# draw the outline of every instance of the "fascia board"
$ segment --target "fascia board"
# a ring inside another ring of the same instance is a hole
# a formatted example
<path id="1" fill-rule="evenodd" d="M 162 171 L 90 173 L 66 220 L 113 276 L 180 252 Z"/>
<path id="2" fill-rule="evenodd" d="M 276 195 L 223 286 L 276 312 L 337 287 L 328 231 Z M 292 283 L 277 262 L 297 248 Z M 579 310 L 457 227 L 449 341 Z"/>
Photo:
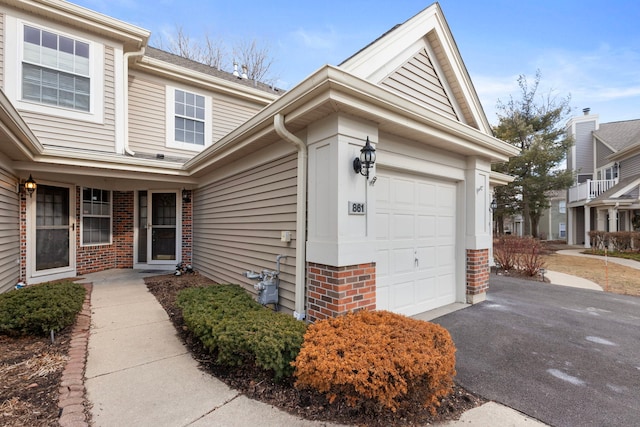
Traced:
<path id="1" fill-rule="evenodd" d="M 182 163 L 170 162 L 160 162 L 156 160 L 127 157 L 121 155 L 106 153 L 83 153 L 73 149 L 50 148 L 46 147 L 43 152 L 34 159 L 39 165 L 49 164 L 76 167 L 103 169 L 114 169 L 133 172 L 147 172 L 155 174 L 174 175 L 188 175 L 184 168 Z"/>
<path id="2" fill-rule="evenodd" d="M 376 114 L 386 120 L 394 121 L 426 135 L 430 135 L 457 146 L 457 148 L 476 155 L 484 156 L 496 161 L 505 161 L 521 152 L 517 148 L 467 125 L 451 119 L 412 102 L 381 87 L 357 77 L 339 68 L 326 65 L 269 105 L 252 118 L 210 147 L 185 163 L 184 167 L 191 173 L 195 173 L 218 161 L 221 156 L 226 155 L 256 140 L 259 135 L 263 135 L 273 130 L 273 117 L 279 112 L 290 120 L 302 115 L 319 102 L 325 102 L 329 99 L 338 103 L 345 103 L 370 114 Z"/>
<path id="3" fill-rule="evenodd" d="M 399 66 L 398 59 L 400 55 L 407 56 L 407 47 L 414 51 L 416 43 L 421 40 L 423 44 L 428 44 L 427 35 L 434 31 L 446 54 L 445 56 L 451 61 L 454 74 L 460 85 L 465 100 L 471 103 L 471 110 L 477 123 L 482 124 L 484 133 L 491 133 L 491 127 L 487 119 L 476 91 L 446 20 L 438 3 L 435 3 L 413 17 L 341 64 L 341 68 L 361 78 L 378 83 Z M 390 59 L 390 52 L 395 56 Z"/>
<path id="4" fill-rule="evenodd" d="M 494 171 L 490 171 L 490 185 L 493 186 L 502 186 L 507 185 L 515 180 L 515 176 L 510 175 Z"/>
<path id="5" fill-rule="evenodd" d="M 147 44 L 151 33 L 147 30 L 71 3 L 59 0 L 5 0 L 4 4 L 17 8 L 25 10 L 55 19 L 74 26 L 79 27 L 108 36 L 113 39 L 123 41 L 135 49 L 139 49 Z"/>
<path id="6" fill-rule="evenodd" d="M 624 149 L 614 153 L 608 156 L 607 158 L 612 161 L 620 160 L 624 160 L 624 159 L 640 153 L 640 143 L 639 143 L 629 146 Z"/>
<path id="7" fill-rule="evenodd" d="M 282 95 L 270 94 L 261 90 L 239 85 L 220 78 L 195 71 L 146 56 L 135 63 L 134 67 L 141 70 L 154 74 L 158 74 L 171 79 L 176 80 L 182 83 L 190 83 L 216 92 L 220 92 L 249 99 L 264 104 L 268 104 L 279 98 Z"/>
<path id="8" fill-rule="evenodd" d="M 5 133 L 10 137 L 15 147 L 29 159 L 32 159 L 45 149 L 3 92 L 0 89 L 0 126 Z"/>

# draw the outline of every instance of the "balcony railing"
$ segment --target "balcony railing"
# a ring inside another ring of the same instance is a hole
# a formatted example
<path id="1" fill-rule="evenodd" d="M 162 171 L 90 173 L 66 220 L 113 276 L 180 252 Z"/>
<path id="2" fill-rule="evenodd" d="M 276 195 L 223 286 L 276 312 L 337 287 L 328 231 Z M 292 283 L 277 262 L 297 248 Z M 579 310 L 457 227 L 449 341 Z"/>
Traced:
<path id="1" fill-rule="evenodd" d="M 608 180 L 588 180 L 585 182 L 572 187 L 569 190 L 569 202 L 583 201 L 588 201 L 597 197 L 607 191 L 618 183 L 618 179 L 612 179 Z"/>

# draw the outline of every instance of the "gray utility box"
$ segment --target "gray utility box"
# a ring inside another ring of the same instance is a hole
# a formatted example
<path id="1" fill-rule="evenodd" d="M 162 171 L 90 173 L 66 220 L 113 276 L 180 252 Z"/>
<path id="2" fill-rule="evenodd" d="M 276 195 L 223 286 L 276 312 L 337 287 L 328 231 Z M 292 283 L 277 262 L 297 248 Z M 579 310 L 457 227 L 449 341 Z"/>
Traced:
<path id="1" fill-rule="evenodd" d="M 278 279 L 276 278 L 274 279 L 268 279 L 254 284 L 254 288 L 258 293 L 257 298 L 257 302 L 263 305 L 270 304 L 277 304 L 279 296 L 278 287 Z"/>

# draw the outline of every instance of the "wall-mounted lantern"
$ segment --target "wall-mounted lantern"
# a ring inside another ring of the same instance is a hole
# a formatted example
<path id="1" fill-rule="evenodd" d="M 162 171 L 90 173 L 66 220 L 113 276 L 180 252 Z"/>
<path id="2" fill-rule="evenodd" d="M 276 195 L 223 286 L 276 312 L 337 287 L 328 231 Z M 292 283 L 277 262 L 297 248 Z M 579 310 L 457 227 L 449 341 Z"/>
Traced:
<path id="1" fill-rule="evenodd" d="M 497 210 L 498 206 L 496 199 L 493 199 L 490 204 L 490 210 L 491 212 L 495 212 Z"/>
<path id="2" fill-rule="evenodd" d="M 369 175 L 369 169 L 373 167 L 376 159 L 375 150 L 371 145 L 368 137 L 367 137 L 365 145 L 360 152 L 360 156 L 355 158 L 353 161 L 353 168 L 355 172 L 365 176 L 368 181 Z"/>
<path id="3" fill-rule="evenodd" d="M 183 189 L 182 192 L 182 199 L 183 203 L 190 203 L 191 201 L 191 195 L 189 190 L 185 189 Z"/>
<path id="4" fill-rule="evenodd" d="M 33 196 L 32 195 L 36 189 L 37 185 L 35 181 L 30 174 L 29 178 L 24 183 L 24 187 L 25 189 L 28 193 L 31 198 Z"/>

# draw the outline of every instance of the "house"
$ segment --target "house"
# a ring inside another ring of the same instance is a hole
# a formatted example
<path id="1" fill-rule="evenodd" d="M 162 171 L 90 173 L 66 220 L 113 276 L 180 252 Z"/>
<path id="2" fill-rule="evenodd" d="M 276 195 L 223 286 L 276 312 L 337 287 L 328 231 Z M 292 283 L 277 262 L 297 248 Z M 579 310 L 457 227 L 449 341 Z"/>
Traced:
<path id="1" fill-rule="evenodd" d="M 550 205 L 549 208 L 545 209 L 541 215 L 538 227 L 538 234 L 542 240 L 566 240 L 567 236 L 566 220 L 567 216 L 566 197 L 566 191 L 552 190 L 547 193 L 548 200 Z"/>
<path id="2" fill-rule="evenodd" d="M 518 151 L 494 137 L 439 5 L 435 3 L 336 66 L 325 65 L 286 93 L 149 47 L 148 31 L 60 0 L 4 0 L 0 6 L 0 88 L 0 286 L 6 290 L 19 281 L 30 284 L 114 268 L 158 270 L 183 262 L 220 283 L 240 283 L 253 292 L 252 283 L 242 272 L 274 268 L 277 256 L 281 265 L 279 303 L 281 310 L 312 321 L 362 308 L 379 308 L 410 315 L 452 303 L 482 301 L 487 293 L 491 242 L 490 188 L 506 180 L 490 171 L 491 162 L 503 162 Z M 375 151 L 375 163 L 356 171 L 357 160 L 367 140 Z"/>
<path id="3" fill-rule="evenodd" d="M 568 243 L 590 247 L 589 230 L 613 231 L 632 231 L 640 227 L 640 120 L 633 120 L 605 123 L 599 123 L 598 115 L 590 113 L 590 109 L 585 108 L 582 115 L 569 120 L 566 127 L 568 133 L 574 137 L 575 144 L 568 155 L 567 167 L 575 173 L 575 185 L 568 190 L 567 235 Z"/>

